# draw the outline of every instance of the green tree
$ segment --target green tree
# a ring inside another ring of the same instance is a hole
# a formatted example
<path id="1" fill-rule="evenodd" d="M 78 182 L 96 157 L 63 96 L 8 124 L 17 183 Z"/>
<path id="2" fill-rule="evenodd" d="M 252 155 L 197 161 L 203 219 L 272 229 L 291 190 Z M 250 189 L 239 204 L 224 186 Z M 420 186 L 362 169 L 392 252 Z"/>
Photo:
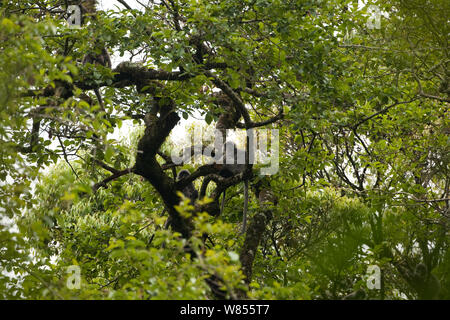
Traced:
<path id="1" fill-rule="evenodd" d="M 363 6 L 348 0 L 248 0 L 206 1 L 166 0 L 135 8 L 120 0 L 114 8 L 102 9 L 93 1 L 2 1 L 0 8 L 0 177 L 0 297 L 4 299 L 210 299 L 214 298 L 293 299 L 340 299 L 361 288 L 369 299 L 448 299 L 450 286 L 449 223 L 450 153 L 448 43 L 448 0 L 367 1 Z M 178 142 L 170 136 L 181 119 L 202 118 L 202 126 L 219 129 L 280 129 L 279 172 L 270 176 L 258 176 L 259 165 L 248 166 L 242 175 L 226 178 L 219 176 L 216 165 L 173 164 L 170 156 Z M 240 236 L 242 217 L 242 179 L 249 179 L 251 188 L 248 229 Z M 367 268 L 373 264 L 381 268 L 381 287 L 373 291 L 366 288 Z M 80 5 L 82 16 L 80 28 L 68 27 L 67 4 Z M 81 269 L 81 287 L 72 291 L 67 284 L 67 267 L 75 265 Z M 192 181 L 202 196 L 193 204 L 179 193 Z M 112 55 L 112 68 L 84 59 L 104 54 L 105 49 Z M 192 173 L 187 179 L 175 181 L 180 168 L 189 168 Z M 224 190 L 228 190 L 225 209 L 221 213 L 219 201 Z M 123 140 L 115 138 L 119 129 L 129 136 Z"/>

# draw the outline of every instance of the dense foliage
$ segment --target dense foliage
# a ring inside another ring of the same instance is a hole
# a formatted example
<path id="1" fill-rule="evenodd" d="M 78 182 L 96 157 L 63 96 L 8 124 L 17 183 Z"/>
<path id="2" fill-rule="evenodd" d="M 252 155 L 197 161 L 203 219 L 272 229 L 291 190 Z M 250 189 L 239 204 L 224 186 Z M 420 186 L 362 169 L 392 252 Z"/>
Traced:
<path id="1" fill-rule="evenodd" d="M 367 299 L 450 299 L 450 125 L 448 113 L 450 90 L 448 0 L 378 0 L 362 2 L 346 0 L 161 0 L 131 7 L 124 1 L 108 1 L 109 7 L 94 6 L 94 1 L 2 0 L 0 6 L 0 299 L 202 299 L 227 298 L 274 299 L 340 299 L 363 288 Z M 251 175 L 248 232 L 240 235 L 244 185 L 237 179 L 220 180 L 211 167 L 188 164 L 176 167 L 168 157 L 179 141 L 170 133 L 181 119 L 202 118 L 199 125 L 205 128 L 268 128 L 280 130 L 279 172 L 268 176 Z M 196 173 L 189 178 L 199 190 L 208 176 L 214 181 L 195 205 L 179 195 L 184 186 L 173 179 L 182 167 Z M 106 48 L 112 55 L 113 69 L 96 64 L 82 64 L 85 55 Z M 67 4 L 81 4 L 83 16 L 81 28 L 68 27 Z M 380 287 L 368 288 L 369 268 L 378 266 Z M 81 287 L 71 286 L 70 266 L 80 266 Z M 225 212 L 217 213 L 222 182 L 228 188 Z M 98 88 L 104 101 L 99 102 L 93 90 Z M 420 279 L 417 266 L 426 266 Z M 170 228 L 163 228 L 169 216 Z"/>

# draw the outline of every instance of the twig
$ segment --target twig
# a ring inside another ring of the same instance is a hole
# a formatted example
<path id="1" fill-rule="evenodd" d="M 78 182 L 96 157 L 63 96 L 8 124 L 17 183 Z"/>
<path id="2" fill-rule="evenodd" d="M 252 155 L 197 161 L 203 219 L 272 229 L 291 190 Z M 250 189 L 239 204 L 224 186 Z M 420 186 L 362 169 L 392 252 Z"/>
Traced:
<path id="1" fill-rule="evenodd" d="M 66 150 L 60 137 L 58 135 L 57 137 L 59 142 L 62 149 L 64 158 L 67 164 L 68 164 L 72 171 L 74 173 L 78 180 L 80 180 L 79 176 L 78 175 L 70 163 L 70 162 L 67 155 Z"/>

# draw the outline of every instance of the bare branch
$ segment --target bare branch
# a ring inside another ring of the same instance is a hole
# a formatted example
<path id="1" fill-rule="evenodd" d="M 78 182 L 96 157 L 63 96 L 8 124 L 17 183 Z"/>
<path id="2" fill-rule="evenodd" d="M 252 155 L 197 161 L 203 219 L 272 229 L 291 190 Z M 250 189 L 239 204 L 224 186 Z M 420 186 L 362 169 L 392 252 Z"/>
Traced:
<path id="1" fill-rule="evenodd" d="M 248 128 L 253 128 L 265 126 L 269 124 L 275 123 L 275 122 L 284 118 L 283 109 L 281 108 L 278 114 L 275 116 L 267 120 L 259 122 L 255 122 L 251 121 Z M 246 129 L 245 124 L 241 123 L 237 123 L 236 126 L 238 128 L 244 129 L 245 127 Z"/>
<path id="2" fill-rule="evenodd" d="M 125 6 L 126 9 L 131 10 L 133 9 L 123 0 L 118 0 L 118 2 Z"/>
<path id="3" fill-rule="evenodd" d="M 120 172 L 121 171 L 116 169 L 112 167 L 111 167 L 105 163 L 97 159 L 94 160 L 96 164 L 97 164 L 104 169 L 111 172 L 111 173 L 116 174 Z"/>
<path id="4" fill-rule="evenodd" d="M 418 99 L 419 98 L 414 98 L 408 101 L 399 102 L 397 101 L 381 110 L 369 116 L 364 118 L 361 120 L 356 124 L 352 126 L 352 129 L 356 130 L 360 125 L 380 115 L 385 113 L 395 106 L 403 104 L 408 104 Z"/>
<path id="5" fill-rule="evenodd" d="M 63 154 L 65 161 L 69 166 L 74 174 L 77 178 L 79 181 L 80 179 L 78 175 L 70 163 L 70 162 L 67 155 L 65 147 L 60 137 L 58 135 L 57 137 L 63 152 Z"/>
<path id="6" fill-rule="evenodd" d="M 117 173 L 110 176 L 102 181 L 98 183 L 93 186 L 93 190 L 96 191 L 101 187 L 107 187 L 107 183 L 116 179 L 127 174 L 134 172 L 134 168 L 130 168 L 120 171 L 117 172 Z"/>

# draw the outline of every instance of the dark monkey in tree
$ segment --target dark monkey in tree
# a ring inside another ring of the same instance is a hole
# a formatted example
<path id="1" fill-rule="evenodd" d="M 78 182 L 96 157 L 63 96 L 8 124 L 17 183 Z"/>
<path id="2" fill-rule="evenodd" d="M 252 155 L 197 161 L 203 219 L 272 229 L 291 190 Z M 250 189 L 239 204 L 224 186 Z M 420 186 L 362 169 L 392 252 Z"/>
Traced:
<path id="1" fill-rule="evenodd" d="M 111 69 L 111 65 L 112 67 L 110 56 L 107 50 L 104 46 L 99 45 L 97 41 L 96 42 L 96 51 L 93 51 L 87 54 L 83 57 L 82 64 L 84 65 L 89 64 L 96 65 L 100 65 L 109 69 Z M 93 89 L 95 93 L 102 111 L 104 111 L 104 106 L 103 101 L 98 88 L 97 87 Z"/>
<path id="2" fill-rule="evenodd" d="M 219 163 L 222 162 L 221 168 L 219 172 L 219 175 L 225 178 L 228 178 L 245 172 L 246 166 L 246 151 L 238 148 L 237 147 L 234 142 L 229 141 L 225 143 L 225 155 Z M 248 206 L 248 179 L 244 179 L 244 202 L 243 217 L 242 234 L 246 231 L 247 216 Z M 223 212 L 226 195 L 226 190 L 224 190 L 222 199 L 221 208 L 221 213 Z"/>
<path id="3" fill-rule="evenodd" d="M 186 198 L 190 199 L 190 205 L 194 205 L 196 200 L 197 200 L 199 195 L 197 190 L 196 190 L 194 185 L 191 181 L 186 187 L 184 187 L 181 191 Z M 177 181 L 181 180 L 189 176 L 190 175 L 190 171 L 186 169 L 182 169 L 178 174 L 177 177 Z M 164 229 L 168 229 L 172 219 L 169 216 L 164 225 Z M 165 210 L 166 212 L 166 209 L 164 209 L 163 214 Z"/>
<path id="4" fill-rule="evenodd" d="M 192 182 L 186 186 L 182 191 L 183 195 L 191 200 L 191 204 L 194 205 L 195 203 L 195 201 L 198 197 L 198 192 L 195 188 Z M 190 174 L 189 170 L 185 169 L 183 169 L 178 173 L 177 180 L 180 180 L 185 178 L 189 176 Z"/>
<path id="5" fill-rule="evenodd" d="M 82 62 L 84 64 L 96 64 L 101 65 L 108 68 L 111 68 L 111 63 L 110 56 L 108 52 L 105 47 L 101 47 L 99 51 L 99 52 L 92 53 L 92 52 L 85 55 Z"/>
<path id="6" fill-rule="evenodd" d="M 428 300 L 432 299 L 436 299 L 440 291 L 440 283 L 436 276 L 428 272 L 428 269 L 426 265 L 420 262 L 415 268 L 414 272 L 411 278 L 411 285 L 415 288 L 418 293 L 420 299 L 424 299 Z"/>
<path id="7" fill-rule="evenodd" d="M 437 299 L 441 288 L 440 283 L 436 276 L 432 274 L 428 271 L 428 267 L 422 263 L 417 264 L 414 269 L 404 263 L 399 263 L 396 265 L 402 276 L 406 281 L 417 293 L 419 299 L 430 300 Z"/>
<path id="8" fill-rule="evenodd" d="M 90 64 L 95 65 L 100 65 L 106 68 L 111 69 L 112 65 L 109 53 L 103 44 L 99 40 L 94 38 L 94 48 L 82 58 L 82 65 Z M 94 22 L 97 18 L 96 16 L 97 12 L 96 7 L 98 1 L 91 0 L 86 1 L 81 1 L 80 4 L 81 10 L 83 17 L 83 23 L 87 20 L 84 18 L 91 18 Z M 98 88 L 94 88 L 95 93 L 102 111 L 104 111 L 104 106 L 103 101 Z"/>

